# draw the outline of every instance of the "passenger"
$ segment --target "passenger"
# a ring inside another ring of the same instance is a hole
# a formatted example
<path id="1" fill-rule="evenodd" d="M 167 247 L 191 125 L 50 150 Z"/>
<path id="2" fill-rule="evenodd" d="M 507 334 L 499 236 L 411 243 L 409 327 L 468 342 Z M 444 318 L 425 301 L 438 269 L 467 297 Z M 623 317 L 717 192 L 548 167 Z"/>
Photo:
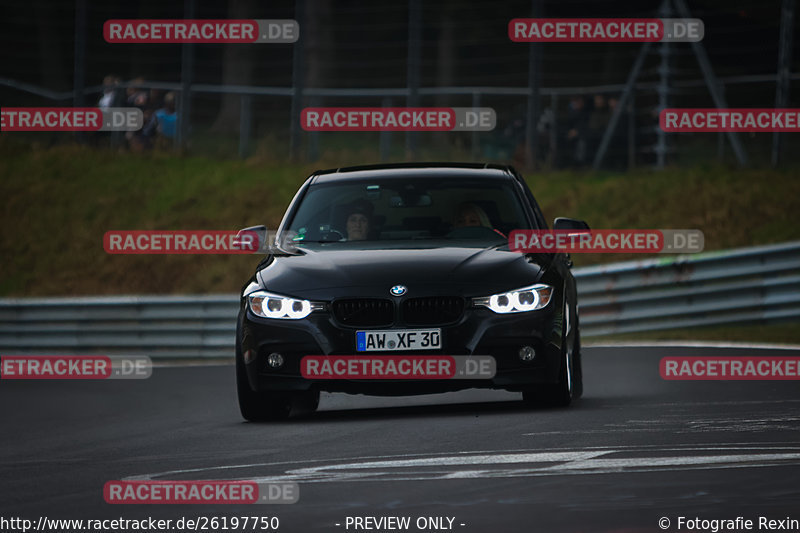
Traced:
<path id="1" fill-rule="evenodd" d="M 469 227 L 476 227 L 480 226 L 488 228 L 493 228 L 486 213 L 481 207 L 471 202 L 464 202 L 458 206 L 454 223 L 454 228 Z"/>

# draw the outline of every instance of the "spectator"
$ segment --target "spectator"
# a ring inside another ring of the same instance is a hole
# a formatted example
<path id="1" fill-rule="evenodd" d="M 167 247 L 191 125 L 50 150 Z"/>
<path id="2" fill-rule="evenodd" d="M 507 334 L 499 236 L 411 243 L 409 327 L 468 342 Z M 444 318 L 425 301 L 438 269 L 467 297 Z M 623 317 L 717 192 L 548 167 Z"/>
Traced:
<path id="1" fill-rule="evenodd" d="M 148 93 L 147 105 L 150 109 L 157 110 L 163 108 L 164 104 L 164 100 L 165 96 L 163 91 L 159 89 L 151 89 Z"/>
<path id="2" fill-rule="evenodd" d="M 155 116 L 157 121 L 157 131 L 159 136 L 163 139 L 174 140 L 176 135 L 177 118 L 174 92 L 169 92 L 164 95 L 163 103 L 163 107 L 155 112 Z"/>
<path id="3" fill-rule="evenodd" d="M 126 103 L 128 107 L 138 107 L 143 109 L 147 106 L 148 100 L 148 93 L 142 86 L 145 80 L 141 77 L 138 77 L 131 80 L 127 89 L 126 90 Z"/>
<path id="4" fill-rule="evenodd" d="M 103 80 L 103 92 L 97 104 L 99 108 L 104 109 L 114 107 L 117 102 L 116 93 L 121 80 L 119 77 L 112 75 L 106 75 Z"/>
<path id="5" fill-rule="evenodd" d="M 129 107 L 135 107 L 141 109 L 143 114 L 143 126 L 140 130 L 133 132 L 126 132 L 126 138 L 128 141 L 130 149 L 134 152 L 142 152 L 151 149 L 155 138 L 158 124 L 154 111 L 149 104 L 149 92 L 143 87 L 144 79 L 139 77 L 132 80 L 127 90 L 127 97 L 126 102 Z"/>
<path id="6" fill-rule="evenodd" d="M 97 107 L 104 110 L 117 106 L 121 100 L 121 89 L 118 87 L 122 80 L 118 77 L 113 75 L 107 75 L 103 78 L 102 87 L 102 92 L 97 102 Z M 107 144 L 110 140 L 114 138 L 114 133 L 103 131 L 97 131 L 87 135 L 88 140 L 96 145 Z"/>
<path id="7" fill-rule="evenodd" d="M 565 142 L 567 157 L 569 157 L 567 164 L 571 166 L 582 166 L 587 162 L 588 158 L 587 142 L 589 123 L 590 109 L 584 96 L 576 95 L 570 99 L 568 115 L 567 118 Z"/>

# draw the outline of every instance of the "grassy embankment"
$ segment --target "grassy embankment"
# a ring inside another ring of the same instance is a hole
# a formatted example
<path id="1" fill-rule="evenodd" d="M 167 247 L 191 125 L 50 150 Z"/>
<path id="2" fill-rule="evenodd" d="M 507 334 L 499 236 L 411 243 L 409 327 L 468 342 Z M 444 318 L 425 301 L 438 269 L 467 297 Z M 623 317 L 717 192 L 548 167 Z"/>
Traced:
<path id="1" fill-rule="evenodd" d="M 69 145 L 37 148 L 6 136 L 0 139 L 0 192 L 4 205 L 0 227 L 0 296 L 14 296 L 236 292 L 258 261 L 253 256 L 108 255 L 103 251 L 102 234 L 111 229 L 234 229 L 262 223 L 274 228 L 298 186 L 313 169 L 375 161 L 375 154 L 330 155 L 315 165 L 293 165 L 258 156 L 242 161 L 157 153 L 140 155 Z M 528 181 L 547 217 L 570 216 L 587 220 L 593 228 L 698 228 L 705 233 L 706 251 L 800 239 L 800 184 L 796 169 L 778 171 L 702 166 L 689 169 L 676 168 L 657 173 L 645 168 L 629 174 L 560 172 L 528 176 Z M 573 256 L 577 266 L 629 259 L 635 256 L 601 255 Z M 792 329 L 770 327 L 755 336 L 767 340 L 777 332 L 782 339 L 800 341 Z M 732 338 L 737 334 L 730 328 L 717 328 L 710 338 Z M 659 337 L 676 338 L 677 333 L 665 333 Z"/>

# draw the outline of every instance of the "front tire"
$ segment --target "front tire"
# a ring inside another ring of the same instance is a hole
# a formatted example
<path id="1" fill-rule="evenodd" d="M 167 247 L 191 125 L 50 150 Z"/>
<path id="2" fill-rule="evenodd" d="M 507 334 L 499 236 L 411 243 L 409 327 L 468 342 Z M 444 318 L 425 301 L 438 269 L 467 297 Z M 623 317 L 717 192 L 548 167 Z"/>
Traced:
<path id="1" fill-rule="evenodd" d="M 563 335 L 562 342 L 559 374 L 557 383 L 537 385 L 523 390 L 523 400 L 527 405 L 553 407 L 567 407 L 582 394 L 582 371 L 580 367 L 580 342 L 579 331 L 575 325 L 574 342 L 570 344 L 568 331 Z M 565 306 L 566 313 L 571 313 L 568 302 Z"/>
<path id="2" fill-rule="evenodd" d="M 573 360 L 569 350 L 563 349 L 561 367 L 559 373 L 559 381 L 554 384 L 543 384 L 527 388 L 523 392 L 523 400 L 526 404 L 535 406 L 556 407 L 566 407 L 570 405 L 575 395 L 573 376 Z"/>
<path id="3" fill-rule="evenodd" d="M 576 333 L 576 337 L 575 346 L 573 352 L 573 367 L 574 371 L 573 376 L 573 398 L 578 399 L 582 397 L 583 393 L 583 381 L 582 362 L 582 358 L 579 329 Z"/>

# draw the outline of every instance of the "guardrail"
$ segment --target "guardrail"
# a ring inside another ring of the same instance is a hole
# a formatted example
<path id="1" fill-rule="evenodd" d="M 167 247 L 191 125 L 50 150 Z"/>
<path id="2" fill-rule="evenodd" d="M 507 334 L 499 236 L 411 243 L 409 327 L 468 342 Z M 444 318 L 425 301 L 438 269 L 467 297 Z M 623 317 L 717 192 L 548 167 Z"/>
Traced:
<path id="1" fill-rule="evenodd" d="M 737 249 L 726 251 L 630 262 L 576 269 L 575 273 L 578 283 L 582 336 L 589 336 L 736 323 L 759 323 L 800 318 L 800 241 L 780 244 Z"/>
<path id="2" fill-rule="evenodd" d="M 605 265 L 575 269 L 580 297 L 581 332 L 584 337 L 621 333 L 733 323 L 762 323 L 781 320 L 800 319 L 800 241 L 782 244 Z M 154 357 L 199 358 L 232 356 L 239 296 L 227 294 L 214 296 L 149 296 L 119 297 L 0 299 L 0 353 L 103 354 L 145 354 Z"/>
<path id="3" fill-rule="evenodd" d="M 214 296 L 129 296 L 117 297 L 0 299 L 0 353 L 14 353 L 93 354 L 122 355 L 140 354 L 155 357 L 232 357 L 239 297 L 234 294 Z"/>

